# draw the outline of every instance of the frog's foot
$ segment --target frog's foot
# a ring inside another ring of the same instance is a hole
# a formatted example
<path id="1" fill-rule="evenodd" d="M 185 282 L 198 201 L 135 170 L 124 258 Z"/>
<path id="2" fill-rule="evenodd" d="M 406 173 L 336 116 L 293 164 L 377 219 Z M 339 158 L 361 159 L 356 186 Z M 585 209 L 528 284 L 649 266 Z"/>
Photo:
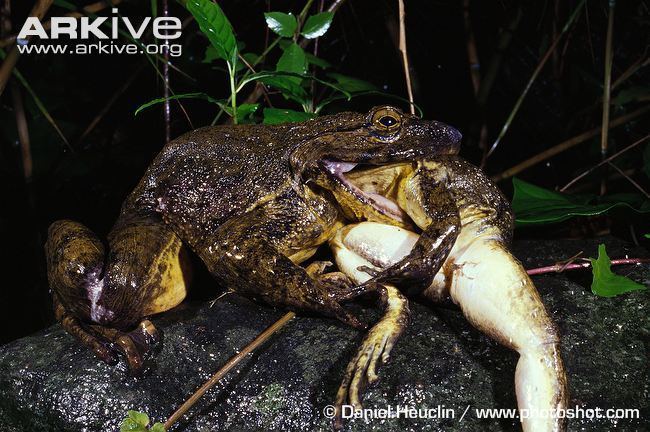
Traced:
<path id="1" fill-rule="evenodd" d="M 361 396 L 366 385 L 378 381 L 377 369 L 380 364 L 384 364 L 388 362 L 391 350 L 407 326 L 410 318 L 410 312 L 407 299 L 394 287 L 390 285 L 380 286 L 377 291 L 380 296 L 380 301 L 385 308 L 384 315 L 370 330 L 365 336 L 357 353 L 348 365 L 342 382 L 338 390 L 335 403 L 336 411 L 334 426 L 337 430 L 342 428 L 342 407 L 346 404 L 352 405 L 355 410 L 362 409 Z"/>
<path id="2" fill-rule="evenodd" d="M 93 325 L 90 326 L 92 330 L 101 337 L 110 342 L 126 359 L 130 373 L 135 376 L 141 375 L 144 369 L 145 360 L 147 355 L 158 342 L 160 338 L 158 331 L 150 321 L 145 319 L 133 330 L 129 332 L 122 332 L 112 328 Z"/>
<path id="3" fill-rule="evenodd" d="M 125 356 L 130 371 L 134 376 L 142 373 L 145 356 L 160 339 L 157 331 L 149 320 L 143 320 L 133 331 L 125 333 L 113 328 L 83 323 L 71 314 L 69 314 L 54 295 L 54 306 L 56 318 L 65 330 L 93 351 L 97 357 L 108 364 L 113 365 L 117 363 L 119 353 Z"/>
<path id="4" fill-rule="evenodd" d="M 56 294 L 53 296 L 55 317 L 60 322 L 62 326 L 67 332 L 93 351 L 96 356 L 106 363 L 112 365 L 117 363 L 118 359 L 115 350 L 111 348 L 109 341 L 98 337 L 88 329 L 73 315 L 67 312 L 58 300 Z"/>

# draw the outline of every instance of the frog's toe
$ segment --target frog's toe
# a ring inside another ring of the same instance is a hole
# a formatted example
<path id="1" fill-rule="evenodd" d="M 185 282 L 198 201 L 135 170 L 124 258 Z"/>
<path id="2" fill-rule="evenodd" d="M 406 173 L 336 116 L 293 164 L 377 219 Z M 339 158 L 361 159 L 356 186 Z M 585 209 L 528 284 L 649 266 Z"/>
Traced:
<path id="1" fill-rule="evenodd" d="M 139 376 L 143 373 L 146 359 L 152 348 L 160 339 L 158 332 L 149 320 L 143 320 L 134 330 L 127 333 L 111 328 L 99 326 L 92 326 L 93 331 L 100 335 L 104 338 L 111 341 L 116 350 L 123 355 L 126 360 L 130 373 L 135 376 Z"/>
<path id="2" fill-rule="evenodd" d="M 389 360 L 390 352 L 408 324 L 410 313 L 407 300 L 395 287 L 387 285 L 381 287 L 378 291 L 380 295 L 380 301 L 385 307 L 385 312 L 381 319 L 373 326 L 364 338 L 359 349 L 354 357 L 347 366 L 344 377 L 337 393 L 335 406 L 337 414 L 335 426 L 341 422 L 340 417 L 343 405 L 348 404 L 353 406 L 355 410 L 362 409 L 361 397 L 367 384 L 372 384 L 378 380 L 377 370 L 379 365 L 384 364 Z"/>

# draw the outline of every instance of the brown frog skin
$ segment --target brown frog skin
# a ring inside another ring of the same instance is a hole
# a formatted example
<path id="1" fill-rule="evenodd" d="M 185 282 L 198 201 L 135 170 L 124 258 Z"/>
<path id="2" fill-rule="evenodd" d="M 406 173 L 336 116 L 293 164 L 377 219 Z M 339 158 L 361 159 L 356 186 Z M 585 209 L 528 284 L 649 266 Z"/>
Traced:
<path id="1" fill-rule="evenodd" d="M 339 269 L 361 286 L 378 287 L 387 313 L 367 334 L 360 349 L 349 365 L 335 402 L 340 415 L 343 404 L 361 408 L 360 395 L 364 385 L 377 380 L 376 366 L 387 361 L 391 349 L 407 325 L 409 317 L 408 300 L 402 293 L 436 302 L 449 298 L 458 304 L 470 323 L 500 343 L 518 352 L 520 356 L 515 375 L 515 385 L 519 409 L 528 410 L 529 415 L 521 418 L 524 432 L 565 431 L 564 419 L 551 413 L 567 406 L 567 380 L 560 352 L 559 337 L 535 287 L 522 266 L 508 250 L 513 228 L 513 217 L 509 204 L 495 185 L 477 168 L 455 155 L 420 158 L 409 163 L 392 164 L 343 173 L 341 183 L 345 186 L 332 185 L 326 175 L 317 180 L 330 187 L 339 200 L 349 206 L 346 213 L 356 215 L 360 224 L 343 226 L 330 242 Z M 384 206 L 403 210 L 392 221 L 376 214 L 378 210 L 363 204 L 363 197 L 380 196 L 385 198 Z"/>
<path id="2" fill-rule="evenodd" d="M 170 309 L 183 301 L 189 281 L 188 248 L 200 257 L 214 277 L 229 289 L 248 297 L 291 309 L 323 313 L 360 328 L 360 322 L 341 306 L 339 302 L 358 295 L 335 277 L 304 269 L 298 265 L 312 256 L 318 246 L 327 242 L 344 223 L 340 208 L 330 192 L 313 181 L 323 175 L 333 185 L 341 180 L 334 174 L 342 167 L 360 163 L 377 165 L 457 152 L 461 135 L 456 130 L 439 122 L 422 120 L 387 106 L 372 109 L 368 114 L 344 113 L 319 118 L 305 123 L 273 126 L 257 125 L 207 127 L 190 132 L 167 144 L 153 162 L 126 201 L 105 245 L 91 230 L 76 222 L 64 220 L 51 224 L 46 245 L 48 276 L 57 318 L 66 330 L 92 349 L 99 358 L 112 364 L 120 352 L 126 355 L 132 373 L 142 370 L 142 355 L 156 338 L 155 328 L 145 317 Z"/>

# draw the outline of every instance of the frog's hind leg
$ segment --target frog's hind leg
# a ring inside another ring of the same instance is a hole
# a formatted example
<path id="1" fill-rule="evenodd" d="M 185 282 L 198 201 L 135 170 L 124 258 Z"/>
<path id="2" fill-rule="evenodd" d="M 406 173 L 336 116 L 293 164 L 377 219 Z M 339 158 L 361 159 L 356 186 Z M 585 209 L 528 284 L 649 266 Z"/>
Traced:
<path id="1" fill-rule="evenodd" d="M 133 373 L 139 373 L 142 365 L 142 359 L 152 343 L 157 339 L 155 329 L 143 317 L 167 310 L 177 305 L 185 296 L 189 269 L 180 239 L 167 227 L 153 216 L 123 217 L 110 232 L 108 239 L 109 252 L 105 253 L 103 244 L 94 233 L 81 224 L 70 221 L 58 221 L 50 226 L 46 248 L 49 284 L 52 290 L 57 318 L 68 332 L 93 350 L 98 357 L 107 362 L 115 362 L 117 352 L 124 354 Z"/>
<path id="2" fill-rule="evenodd" d="M 336 410 L 334 424 L 336 429 L 342 429 L 342 408 L 344 404 L 351 404 L 355 410 L 362 408 L 361 395 L 366 385 L 378 381 L 377 367 L 388 362 L 391 350 L 407 327 L 410 319 L 410 311 L 408 301 L 395 286 L 384 284 L 373 284 L 379 297 L 379 303 L 384 309 L 384 313 L 378 322 L 368 331 L 355 355 L 348 364 L 343 379 L 336 396 L 335 406 Z M 409 237 L 404 234 L 408 232 L 394 227 L 368 222 L 341 228 L 330 242 L 339 269 L 357 284 L 362 284 L 372 278 L 364 269 L 381 270 L 376 264 L 390 265 L 402 258 L 416 240 L 415 234 Z M 387 260 L 383 263 L 373 262 L 367 258 L 381 255 Z M 378 242 L 371 241 L 376 237 L 381 237 L 386 241 Z"/>
<path id="3" fill-rule="evenodd" d="M 452 299 L 458 303 L 467 319 L 477 328 L 504 345 L 516 350 L 520 356 L 516 369 L 515 382 L 519 410 L 527 410 L 521 419 L 524 432 L 547 432 L 564 430 L 563 420 L 553 415 L 553 410 L 564 409 L 567 403 L 567 386 L 565 373 L 561 357 L 558 333 L 546 311 L 537 290 L 521 265 L 508 251 L 502 242 L 489 238 L 479 237 L 457 256 L 452 253 L 450 292 Z"/>

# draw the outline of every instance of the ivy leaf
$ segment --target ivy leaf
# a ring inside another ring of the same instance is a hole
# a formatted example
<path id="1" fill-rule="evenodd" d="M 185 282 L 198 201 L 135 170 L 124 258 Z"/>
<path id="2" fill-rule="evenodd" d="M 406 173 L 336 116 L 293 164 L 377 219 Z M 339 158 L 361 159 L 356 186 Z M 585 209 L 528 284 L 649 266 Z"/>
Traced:
<path id="1" fill-rule="evenodd" d="M 272 124 L 276 124 L 297 122 L 301 122 L 309 120 L 316 117 L 316 115 L 312 113 L 300 112 L 287 109 L 266 108 L 263 110 L 264 118 L 263 123 L 268 125 Z"/>
<path id="2" fill-rule="evenodd" d="M 201 30 L 206 36 L 215 49 L 218 57 L 224 59 L 233 67 L 236 62 L 238 49 L 232 26 L 220 7 L 215 3 L 209 0 L 187 0 L 186 7 L 196 20 Z"/>
<path id="3" fill-rule="evenodd" d="M 267 25 L 272 31 L 279 35 L 283 37 L 289 37 L 293 36 L 296 30 L 297 26 L 297 21 L 294 15 L 290 13 L 288 14 L 280 12 L 268 12 L 264 14 Z"/>
<path id="4" fill-rule="evenodd" d="M 307 59 L 304 50 L 299 45 L 294 42 L 285 49 L 276 66 L 276 71 L 290 72 L 302 75 L 307 72 Z M 302 79 L 298 77 L 286 77 L 286 78 L 300 84 Z"/>
<path id="5" fill-rule="evenodd" d="M 611 262 L 606 252 L 605 244 L 600 244 L 598 248 L 598 259 L 590 258 L 592 266 L 593 281 L 591 287 L 593 293 L 602 297 L 613 297 L 627 292 L 647 289 L 646 287 L 633 281 L 626 277 L 615 274 L 610 270 Z"/>
<path id="6" fill-rule="evenodd" d="M 187 93 L 185 94 L 180 94 L 171 96 L 167 99 L 171 100 L 182 99 L 202 99 L 217 105 L 222 108 L 226 107 L 226 100 L 219 100 L 215 99 L 204 93 Z M 134 114 L 136 116 L 142 111 L 154 105 L 165 102 L 165 98 L 157 98 L 150 101 L 139 106 L 136 110 Z"/>
<path id="7" fill-rule="evenodd" d="M 615 194 L 603 197 L 587 194 L 581 194 L 569 195 L 545 189 L 513 177 L 514 193 L 512 206 L 516 216 L 516 222 L 518 226 L 554 223 L 563 221 L 575 216 L 592 216 L 604 213 L 616 207 L 627 207 L 639 213 L 645 213 L 650 212 L 650 201 L 637 194 Z"/>
<path id="8" fill-rule="evenodd" d="M 334 12 L 324 12 L 311 16 L 307 19 L 302 29 L 302 34 L 305 38 L 309 39 L 313 39 L 321 36 L 325 34 L 329 28 L 332 22 L 334 16 Z"/>

